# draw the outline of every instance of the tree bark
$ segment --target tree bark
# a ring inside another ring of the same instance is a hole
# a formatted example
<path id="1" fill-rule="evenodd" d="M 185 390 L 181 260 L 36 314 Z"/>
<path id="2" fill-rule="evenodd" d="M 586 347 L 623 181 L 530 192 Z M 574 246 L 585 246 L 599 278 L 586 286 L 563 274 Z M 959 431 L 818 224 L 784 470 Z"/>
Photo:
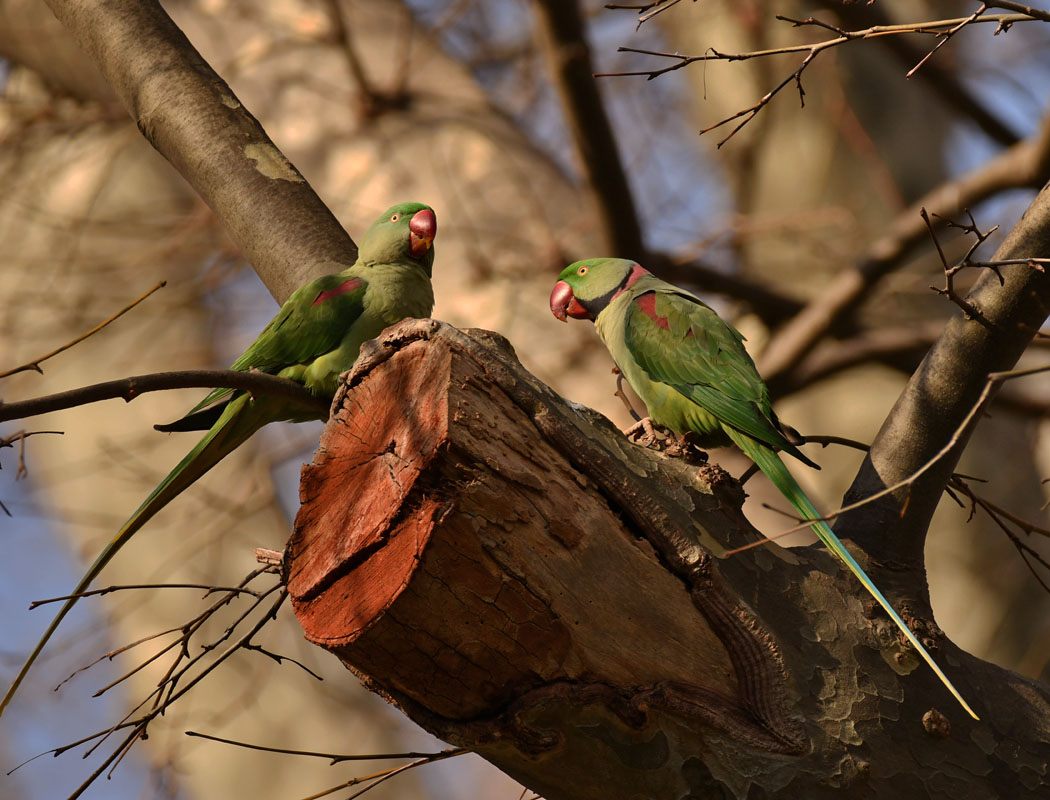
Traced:
<path id="1" fill-rule="evenodd" d="M 739 509 L 743 495 L 735 481 L 714 465 L 695 467 L 633 445 L 601 416 L 565 401 L 523 369 L 501 337 L 426 320 L 402 322 L 361 358 L 338 395 L 317 456 L 303 472 L 300 512 L 285 557 L 285 578 L 307 639 L 333 652 L 368 685 L 437 736 L 474 750 L 549 800 L 732 797 L 888 797 L 1043 797 L 1050 788 L 1050 689 L 970 656 L 947 640 L 931 620 L 910 618 L 961 690 L 977 704 L 982 722 L 969 720 L 839 564 L 821 549 L 785 550 L 773 546 L 726 558 L 721 554 L 755 536 Z"/>

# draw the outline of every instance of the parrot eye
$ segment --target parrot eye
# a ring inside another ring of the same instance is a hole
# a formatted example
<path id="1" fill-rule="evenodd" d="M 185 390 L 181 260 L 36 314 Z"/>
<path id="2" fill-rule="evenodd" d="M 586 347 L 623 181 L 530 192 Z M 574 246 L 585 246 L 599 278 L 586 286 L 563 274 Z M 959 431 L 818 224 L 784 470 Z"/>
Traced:
<path id="1" fill-rule="evenodd" d="M 590 269 L 586 266 L 582 266 L 578 268 L 577 273 L 579 275 L 586 275 L 589 270 Z"/>
<path id="2" fill-rule="evenodd" d="M 400 214 L 396 213 L 395 213 L 391 216 L 390 221 L 396 223 L 400 218 Z"/>

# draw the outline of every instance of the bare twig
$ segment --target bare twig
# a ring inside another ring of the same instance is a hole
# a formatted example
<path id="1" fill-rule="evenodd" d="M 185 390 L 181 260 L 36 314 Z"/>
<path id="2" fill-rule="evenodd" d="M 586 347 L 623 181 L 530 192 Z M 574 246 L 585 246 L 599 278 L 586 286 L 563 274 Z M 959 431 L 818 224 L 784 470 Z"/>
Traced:
<path id="1" fill-rule="evenodd" d="M 937 34 L 938 42 L 915 66 L 910 69 L 906 75 L 908 79 L 912 78 L 925 63 L 944 45 L 956 34 L 966 26 L 976 21 L 987 9 L 987 5 L 982 3 L 974 13 L 945 32 Z"/>
<path id="2" fill-rule="evenodd" d="M 998 226 L 986 233 L 982 233 L 978 228 L 971 215 L 971 225 L 967 227 L 967 231 L 975 234 L 977 240 L 960 263 L 954 266 L 950 265 L 942 248 L 926 209 L 922 208 L 919 214 L 928 229 L 941 262 L 945 278 L 945 285 L 944 289 L 929 287 L 938 293 L 943 295 L 961 308 L 968 318 L 973 319 L 985 325 L 990 324 L 971 303 L 966 300 L 955 290 L 954 281 L 956 275 L 966 267 L 965 263 L 979 245 L 985 241 Z M 996 272 L 1002 285 L 1003 279 L 1001 273 Z"/>
<path id="3" fill-rule="evenodd" d="M 18 461 L 15 478 L 17 482 L 28 475 L 28 471 L 26 463 L 25 443 L 28 438 L 35 435 L 45 434 L 58 435 L 64 435 L 63 431 L 48 430 L 34 431 L 28 431 L 22 430 L 5 437 L 0 437 L 0 449 L 13 446 L 17 442 L 19 446 Z M 2 507 L 4 512 L 10 517 L 10 514 L 5 507 Z"/>
<path id="4" fill-rule="evenodd" d="M 430 755 L 400 766 L 391 768 L 365 776 L 356 777 L 303 798 L 301 800 L 318 800 L 343 789 L 353 787 L 372 780 L 368 786 L 347 796 L 345 800 L 352 800 L 361 796 L 382 783 L 404 772 L 430 763 L 465 754 L 468 750 L 457 748 Z"/>
<path id="5" fill-rule="evenodd" d="M 1036 569 L 1036 563 L 1050 573 L 1050 562 L 1037 551 L 1021 539 L 1015 531 L 1011 529 L 1011 524 L 1028 536 L 1035 534 L 1050 538 L 1050 529 L 1037 525 L 1014 514 L 977 494 L 963 476 L 955 475 L 950 482 L 951 488 L 968 498 L 970 502 L 970 511 L 968 521 L 974 517 L 978 508 L 982 509 L 1002 532 L 1006 535 L 1035 579 L 1049 593 L 1050 585 Z"/>
<path id="6" fill-rule="evenodd" d="M 1033 7 L 1029 5 L 1009 0 L 1000 0 L 997 2 L 990 0 L 985 4 L 990 7 L 997 8 L 1024 14 L 1035 19 L 1050 22 L 1050 11 Z"/>
<path id="7" fill-rule="evenodd" d="M 185 735 L 231 745 L 247 749 L 266 752 L 325 759 L 332 765 L 346 762 L 361 761 L 411 759 L 418 759 L 439 756 L 449 751 L 443 751 L 427 753 L 414 751 L 391 753 L 342 754 L 315 751 L 309 751 L 260 745 L 199 732 L 195 731 L 185 731 Z"/>
<path id="8" fill-rule="evenodd" d="M 640 76 L 650 80 L 699 62 L 716 61 L 735 62 L 789 54 L 806 54 L 799 66 L 753 105 L 702 129 L 700 135 L 740 120 L 716 146 L 720 148 L 753 119 L 779 94 L 789 85 L 795 84 L 803 107 L 805 94 L 802 84 L 802 75 L 822 51 L 849 43 L 889 36 L 918 33 L 931 34 L 939 37 L 940 41 L 935 50 L 965 26 L 993 21 L 1003 30 L 1015 23 L 1033 21 L 1040 17 L 1026 13 L 987 15 L 983 5 L 978 12 L 967 17 L 899 24 L 872 26 L 862 30 L 848 31 L 814 18 L 796 19 L 780 15 L 775 18 L 798 27 L 816 27 L 835 32 L 837 36 L 819 42 L 744 52 L 724 53 L 712 48 L 702 55 L 689 55 L 620 46 L 619 51 L 659 57 L 672 60 L 671 64 L 655 69 L 599 73 L 598 77 Z"/>
<path id="9" fill-rule="evenodd" d="M 146 374 L 92 385 L 59 393 L 26 400 L 0 404 L 0 422 L 28 417 L 110 399 L 122 399 L 128 402 L 145 393 L 164 390 L 188 388 L 230 388 L 248 392 L 285 398 L 302 406 L 303 411 L 314 411 L 319 419 L 327 418 L 329 404 L 313 395 L 299 383 L 258 371 L 210 370 L 183 371 Z"/>
<path id="10" fill-rule="evenodd" d="M 84 757 L 89 755 L 117 731 L 130 729 L 129 733 L 70 796 L 69 800 L 79 798 L 102 773 L 119 763 L 136 741 L 146 736 L 149 725 L 235 653 L 251 644 L 251 640 L 277 613 L 287 596 L 278 583 L 271 588 L 259 594 L 247 611 L 241 614 L 216 641 L 204 646 L 200 655 L 189 657 L 189 639 L 218 608 L 233 599 L 234 595 L 228 595 L 183 628 L 183 635 L 178 641 L 181 646 L 180 652 L 171 667 L 155 689 L 122 719 L 110 727 L 62 746 L 39 754 L 12 769 L 9 774 L 42 755 L 49 754 L 57 756 L 83 744 L 96 740 Z M 228 647 L 176 692 L 176 686 L 189 670 L 221 643 L 231 636 L 235 628 L 249 616 L 265 599 L 279 589 L 279 596 L 249 630 Z M 258 568 L 242 581 L 242 587 L 266 570 Z M 153 706 L 140 716 L 133 719 L 132 715 L 153 699 Z M 187 662 L 180 671 L 175 669 L 183 659 Z"/>
<path id="11" fill-rule="evenodd" d="M 653 0 L 652 2 L 636 3 L 605 3 L 604 8 L 612 10 L 633 10 L 638 12 L 638 27 L 647 21 L 678 4 L 681 0 Z"/>
<path id="12" fill-rule="evenodd" d="M 41 363 L 73 347 L 101 330 L 137 306 L 154 293 L 167 285 L 167 281 L 161 281 L 127 306 L 96 325 L 86 332 L 67 343 L 27 363 L 0 373 L 0 379 L 25 371 L 35 371 L 42 374 Z"/>
<path id="13" fill-rule="evenodd" d="M 114 585 L 100 589 L 81 592 L 76 594 L 49 598 L 32 601 L 29 606 L 30 610 L 48 604 L 72 599 L 98 595 L 99 596 L 121 591 L 148 589 L 159 589 L 176 588 L 205 590 L 205 596 L 217 592 L 224 592 L 236 594 L 249 594 L 258 598 L 259 593 L 253 590 L 236 587 L 210 586 L 206 584 L 184 583 L 168 583 L 164 584 L 155 583 L 149 584 Z"/>

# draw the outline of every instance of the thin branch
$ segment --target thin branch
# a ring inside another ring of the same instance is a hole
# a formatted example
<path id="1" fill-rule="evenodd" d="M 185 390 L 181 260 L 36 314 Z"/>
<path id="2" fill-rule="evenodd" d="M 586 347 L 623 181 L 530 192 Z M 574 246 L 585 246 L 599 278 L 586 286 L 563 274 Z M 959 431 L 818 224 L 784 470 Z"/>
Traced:
<path id="1" fill-rule="evenodd" d="M 49 430 L 29 431 L 22 430 L 5 437 L 0 437 L 0 449 L 14 446 L 17 441 L 19 446 L 18 459 L 18 465 L 16 469 L 15 480 L 20 480 L 28 475 L 28 471 L 26 463 L 26 440 L 31 436 L 44 434 L 57 435 L 64 435 L 64 431 Z M 7 509 L 0 504 L 0 508 L 9 516 L 11 516 Z"/>
<path id="2" fill-rule="evenodd" d="M 401 766 L 387 769 L 369 775 L 356 777 L 303 798 L 300 800 L 319 800 L 342 789 L 354 787 L 368 781 L 374 781 L 366 787 L 348 796 L 345 800 L 352 800 L 359 797 L 384 782 L 404 772 L 430 763 L 465 754 L 468 750 L 458 748 L 444 751 L 417 760 Z"/>
<path id="3" fill-rule="evenodd" d="M 791 45 L 760 50 L 731 53 L 724 53 L 712 48 L 702 55 L 690 56 L 676 53 L 621 46 L 617 51 L 673 59 L 674 63 L 656 69 L 601 73 L 595 77 L 645 77 L 650 80 L 699 62 L 716 61 L 736 62 L 782 55 L 805 53 L 809 55 L 851 42 L 912 33 L 944 34 L 954 26 L 965 21 L 968 17 L 900 24 L 872 26 L 863 30 L 847 31 L 814 18 L 798 19 L 777 15 L 778 20 L 790 23 L 794 27 L 820 27 L 837 32 L 839 36 L 814 43 Z M 1018 22 L 1036 21 L 1037 17 L 1026 14 L 1009 14 L 1005 15 L 988 15 L 977 18 L 976 23 L 1012 24 Z"/>
<path id="4" fill-rule="evenodd" d="M 308 667 L 301 661 L 293 657 L 277 653 L 259 645 L 249 643 L 243 646 L 246 651 L 257 652 L 269 658 L 279 665 L 282 665 L 287 662 L 296 666 L 318 681 L 323 681 L 322 676 Z"/>
<path id="5" fill-rule="evenodd" d="M 970 500 L 970 512 L 968 521 L 974 517 L 978 508 L 982 509 L 1002 532 L 1006 535 L 1035 579 L 1045 591 L 1050 592 L 1050 585 L 1036 569 L 1035 564 L 1041 566 L 1050 574 L 1050 562 L 1037 551 L 1021 539 L 1011 528 L 1011 524 L 1027 535 L 1037 534 L 1050 537 L 1050 530 L 1024 519 L 989 501 L 977 494 L 961 476 L 954 476 L 950 483 L 952 488 Z"/>
<path id="6" fill-rule="evenodd" d="M 853 42 L 912 33 L 924 33 L 938 36 L 940 40 L 930 55 L 965 26 L 987 22 L 996 22 L 1001 31 L 1018 22 L 1035 21 L 1037 17 L 1027 13 L 992 15 L 984 15 L 986 9 L 983 5 L 976 13 L 964 18 L 873 26 L 862 30 L 848 31 L 812 17 L 798 19 L 777 15 L 776 19 L 789 23 L 795 27 L 816 27 L 835 32 L 837 36 L 819 42 L 744 52 L 724 53 L 712 48 L 702 55 L 689 56 L 676 53 L 625 47 L 620 47 L 618 51 L 659 57 L 672 60 L 671 64 L 655 69 L 599 73 L 595 77 L 614 77 L 641 76 L 650 80 L 699 62 L 717 61 L 734 62 L 791 54 L 806 54 L 799 66 L 753 105 L 700 130 L 701 135 L 740 120 L 717 145 L 719 149 L 760 113 L 779 94 L 790 84 L 796 85 L 803 108 L 805 94 L 802 84 L 803 73 L 822 51 Z M 925 58 L 909 75 L 923 63 Z"/>
<path id="7" fill-rule="evenodd" d="M 161 281 L 134 301 L 81 335 L 67 343 L 27 363 L 0 373 L 0 379 L 25 371 L 35 371 L 42 374 L 41 363 L 73 347 L 101 330 L 134 308 L 160 289 L 167 285 L 167 281 Z"/>
<path id="8" fill-rule="evenodd" d="M 41 397 L 8 403 L 0 402 L 0 422 L 24 418 L 110 399 L 122 399 L 128 402 L 145 393 L 164 390 L 188 388 L 229 388 L 264 395 L 285 398 L 301 406 L 304 411 L 314 411 L 321 420 L 327 417 L 329 404 L 313 395 L 299 383 L 258 371 L 210 370 L 190 370 L 184 371 L 146 374 L 92 385 Z"/>
<path id="9" fill-rule="evenodd" d="M 97 595 L 103 595 L 119 591 L 149 589 L 159 589 L 176 588 L 205 590 L 205 596 L 217 592 L 225 592 L 237 594 L 249 594 L 258 598 L 259 593 L 253 590 L 236 587 L 210 586 L 206 584 L 184 583 L 173 583 L 159 584 L 148 584 L 115 585 L 100 589 L 86 591 L 71 595 L 35 600 L 30 603 L 29 608 L 31 610 L 43 605 L 75 598 L 80 598 Z"/>
<path id="10" fill-rule="evenodd" d="M 998 8 L 1023 14 L 1038 20 L 1050 22 L 1050 11 L 1043 10 L 1029 5 L 1009 0 L 1000 0 L 997 2 L 990 0 L 986 3 L 989 7 Z"/>
<path id="11" fill-rule="evenodd" d="M 945 278 L 945 285 L 943 289 L 931 286 L 932 290 L 946 297 L 962 309 L 969 319 L 973 319 L 985 325 L 990 324 L 971 303 L 964 298 L 955 290 L 954 281 L 957 274 L 968 266 L 967 262 L 973 253 L 999 226 L 996 226 L 987 232 L 980 232 L 971 214 L 969 226 L 960 226 L 948 221 L 947 225 L 955 227 L 963 227 L 965 232 L 972 233 L 976 236 L 976 241 L 958 264 L 951 266 L 946 257 L 926 209 L 922 208 L 920 212 L 920 216 L 927 227 L 941 262 Z M 1002 275 L 995 266 L 996 273 L 1001 285 L 1005 282 Z"/>
<path id="12" fill-rule="evenodd" d="M 186 736 L 204 739 L 247 749 L 266 752 L 325 759 L 332 765 L 346 762 L 380 760 L 414 759 L 434 757 L 448 752 L 448 750 L 428 753 L 411 751 L 391 753 L 353 754 L 341 754 L 293 749 L 260 745 L 199 732 L 195 731 L 184 731 Z"/>
<path id="13" fill-rule="evenodd" d="M 605 3 L 604 8 L 612 10 L 633 10 L 638 12 L 638 26 L 640 27 L 643 23 L 668 10 L 680 2 L 680 0 L 653 0 L 652 2 L 638 3 Z"/>
<path id="14" fill-rule="evenodd" d="M 982 3 L 973 14 L 943 33 L 937 34 L 938 38 L 937 44 L 913 67 L 907 72 L 906 77 L 909 79 L 913 77 L 929 59 L 956 34 L 968 25 L 973 23 L 987 11 L 987 5 Z"/>

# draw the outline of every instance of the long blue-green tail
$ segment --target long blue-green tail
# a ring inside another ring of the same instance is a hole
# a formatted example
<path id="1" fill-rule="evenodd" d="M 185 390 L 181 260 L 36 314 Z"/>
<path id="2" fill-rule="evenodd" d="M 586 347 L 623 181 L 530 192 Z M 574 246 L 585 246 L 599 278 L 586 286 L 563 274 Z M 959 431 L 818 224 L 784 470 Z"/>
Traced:
<path id="1" fill-rule="evenodd" d="M 245 394 L 231 402 L 216 423 L 200 441 L 152 492 L 99 554 L 73 590 L 70 599 L 66 600 L 22 666 L 18 674 L 0 702 L 0 717 L 32 666 L 64 618 L 76 603 L 79 594 L 87 590 L 93 581 L 116 554 L 142 526 L 171 501 L 271 419 L 260 414 L 258 409 L 253 408 L 250 396 Z"/>
<path id="2" fill-rule="evenodd" d="M 956 689 L 918 639 L 831 529 L 824 521 L 813 522 L 811 527 L 822 543 L 843 562 L 878 602 L 946 687 L 972 718 L 980 719 Z M 815 519 L 821 516 L 775 451 L 735 431 L 729 434 L 740 448 L 764 473 L 804 519 Z"/>

